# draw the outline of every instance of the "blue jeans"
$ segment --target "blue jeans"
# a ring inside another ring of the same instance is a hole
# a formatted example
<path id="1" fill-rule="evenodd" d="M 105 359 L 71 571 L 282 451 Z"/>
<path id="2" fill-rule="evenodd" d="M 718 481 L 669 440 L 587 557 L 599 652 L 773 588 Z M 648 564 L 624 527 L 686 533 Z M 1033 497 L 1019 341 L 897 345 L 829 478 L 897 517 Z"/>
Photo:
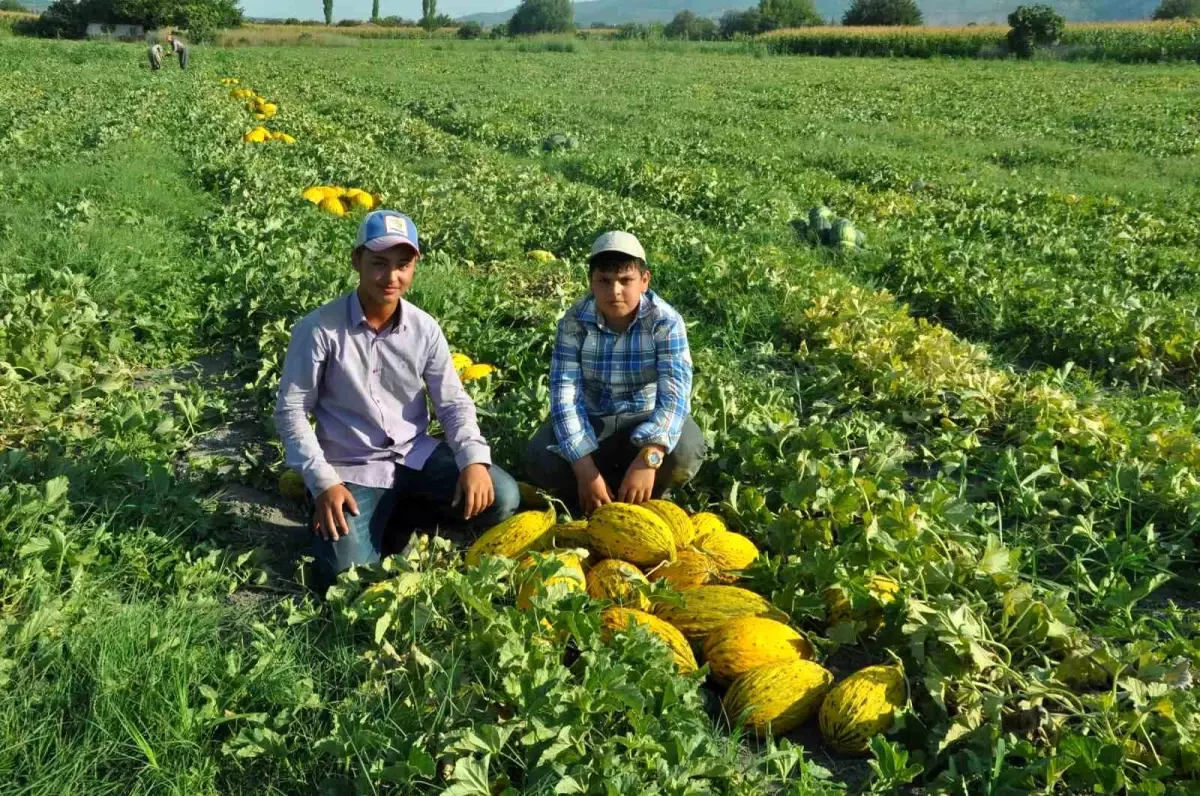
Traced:
<path id="1" fill-rule="evenodd" d="M 500 467 L 492 465 L 490 470 L 495 496 L 493 505 L 467 523 L 462 518 L 462 507 L 451 507 L 460 473 L 451 449 L 443 442 L 438 445 L 420 471 L 400 467 L 393 488 L 387 489 L 345 484 L 357 503 L 358 515 L 354 517 L 347 509 L 344 514 L 351 531 L 334 542 L 314 534 L 313 554 L 318 563 L 320 589 L 331 584 L 339 573 L 355 566 L 373 564 L 381 560 L 385 535 L 394 513 L 417 501 L 434 508 L 449 524 L 488 528 L 503 521 L 516 512 L 520 504 L 520 492 L 516 481 Z"/>

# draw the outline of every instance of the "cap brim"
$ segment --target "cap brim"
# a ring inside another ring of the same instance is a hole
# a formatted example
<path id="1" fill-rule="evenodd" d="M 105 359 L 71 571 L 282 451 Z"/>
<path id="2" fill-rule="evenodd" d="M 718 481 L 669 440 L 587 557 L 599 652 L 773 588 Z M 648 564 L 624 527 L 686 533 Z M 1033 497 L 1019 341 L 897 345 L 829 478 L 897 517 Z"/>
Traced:
<path id="1" fill-rule="evenodd" d="M 589 258 L 589 262 L 602 255 L 608 253 L 619 253 L 645 262 L 645 257 L 644 253 L 634 252 L 628 251 L 622 248 L 617 247 L 613 247 L 594 252 Z"/>
<path id="2" fill-rule="evenodd" d="M 373 239 L 363 245 L 368 249 L 375 252 L 383 251 L 398 246 L 407 246 L 411 248 L 419 254 L 421 249 L 410 239 L 406 237 L 397 235 L 389 235 Z"/>

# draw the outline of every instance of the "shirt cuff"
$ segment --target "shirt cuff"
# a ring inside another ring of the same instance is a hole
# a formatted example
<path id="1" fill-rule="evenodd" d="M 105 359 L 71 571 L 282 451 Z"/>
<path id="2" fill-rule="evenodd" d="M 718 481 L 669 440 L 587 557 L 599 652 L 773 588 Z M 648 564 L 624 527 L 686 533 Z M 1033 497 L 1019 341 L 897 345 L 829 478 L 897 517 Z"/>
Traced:
<path id="1" fill-rule="evenodd" d="M 492 463 L 490 453 L 490 449 L 487 445 L 475 443 L 476 444 L 469 444 L 464 447 L 455 454 L 455 461 L 460 471 L 473 464 L 483 464 L 490 467 Z"/>
<path id="2" fill-rule="evenodd" d="M 648 421 L 638 426 L 630 436 L 630 440 L 636 447 L 643 447 L 649 444 L 658 445 L 666 449 L 667 453 L 673 452 L 679 438 L 672 440 L 669 434 L 656 423 Z"/>
<path id="3" fill-rule="evenodd" d="M 332 465 L 325 463 L 303 473 L 303 477 L 310 493 L 314 498 L 331 487 L 344 482 Z"/>
<path id="4" fill-rule="evenodd" d="M 599 448 L 597 441 L 590 435 L 585 433 L 567 444 L 551 446 L 551 450 L 561 456 L 572 464 L 593 453 Z"/>

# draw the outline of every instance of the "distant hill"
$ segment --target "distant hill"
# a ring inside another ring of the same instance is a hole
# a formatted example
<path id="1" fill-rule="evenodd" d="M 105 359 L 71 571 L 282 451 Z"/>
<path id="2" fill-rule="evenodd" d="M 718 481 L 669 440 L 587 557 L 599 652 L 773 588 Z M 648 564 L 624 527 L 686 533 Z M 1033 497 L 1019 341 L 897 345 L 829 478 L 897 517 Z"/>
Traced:
<path id="1" fill-rule="evenodd" d="M 727 10 L 747 7 L 753 3 L 736 0 L 591 0 L 574 4 L 576 25 L 586 27 L 598 22 L 608 23 L 614 25 L 630 22 L 668 22 L 681 10 L 691 10 L 701 16 L 718 17 Z M 469 15 L 462 19 L 478 21 L 485 26 L 507 22 L 515 8 L 506 11 Z"/>
<path id="2" fill-rule="evenodd" d="M 751 0 L 609 0 L 592 0 L 575 4 L 575 21 L 578 26 L 586 27 L 598 22 L 616 25 L 628 22 L 668 22 L 681 10 L 690 10 L 701 16 L 717 18 L 727 10 L 745 8 L 757 4 Z M 1027 0 L 918 0 L 928 25 L 957 25 L 971 23 L 1004 23 L 1009 12 Z M 1050 0 L 1049 4 L 1057 8 L 1071 21 L 1098 21 L 1148 18 L 1158 4 L 1158 0 Z M 839 21 L 850 0 L 816 0 L 817 9 L 828 20 Z M 506 22 L 516 8 L 504 12 L 474 14 L 462 18 L 490 25 Z"/>

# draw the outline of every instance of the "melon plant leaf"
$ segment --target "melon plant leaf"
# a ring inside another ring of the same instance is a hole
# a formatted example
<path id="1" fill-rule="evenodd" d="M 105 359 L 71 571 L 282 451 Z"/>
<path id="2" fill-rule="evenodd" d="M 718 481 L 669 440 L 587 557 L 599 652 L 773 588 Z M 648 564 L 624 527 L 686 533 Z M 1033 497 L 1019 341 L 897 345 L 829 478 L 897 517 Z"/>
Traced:
<path id="1" fill-rule="evenodd" d="M 442 792 L 443 796 L 491 796 L 491 784 L 488 777 L 490 754 L 484 754 L 481 758 L 469 757 L 459 758 L 455 763 L 451 778 L 452 784 Z"/>

